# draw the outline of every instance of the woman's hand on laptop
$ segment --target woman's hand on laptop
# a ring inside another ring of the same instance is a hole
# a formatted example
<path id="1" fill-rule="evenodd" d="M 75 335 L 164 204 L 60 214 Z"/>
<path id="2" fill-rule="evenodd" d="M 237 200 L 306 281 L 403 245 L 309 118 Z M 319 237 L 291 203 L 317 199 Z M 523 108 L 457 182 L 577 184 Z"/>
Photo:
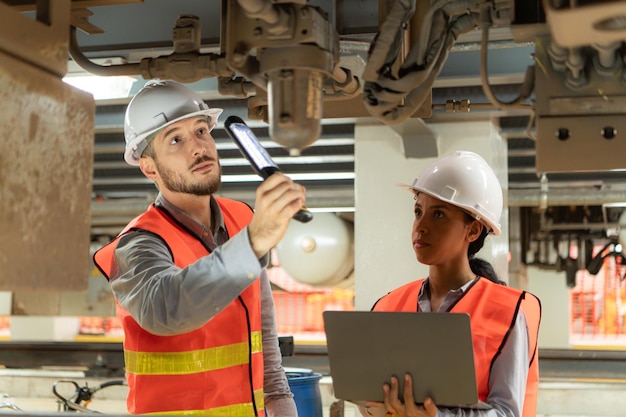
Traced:
<path id="1" fill-rule="evenodd" d="M 387 413 L 384 403 L 375 402 L 371 402 L 367 401 L 366 405 L 359 405 L 358 407 L 360 412 L 363 417 L 384 417 Z"/>
<path id="2" fill-rule="evenodd" d="M 427 397 L 424 401 L 423 406 L 415 403 L 413 395 L 412 376 L 407 373 L 404 377 L 404 387 L 403 394 L 404 402 L 399 399 L 399 385 L 397 377 L 392 376 L 389 383 L 383 384 L 384 404 L 387 413 L 402 417 L 436 417 L 438 409 L 433 400 Z"/>

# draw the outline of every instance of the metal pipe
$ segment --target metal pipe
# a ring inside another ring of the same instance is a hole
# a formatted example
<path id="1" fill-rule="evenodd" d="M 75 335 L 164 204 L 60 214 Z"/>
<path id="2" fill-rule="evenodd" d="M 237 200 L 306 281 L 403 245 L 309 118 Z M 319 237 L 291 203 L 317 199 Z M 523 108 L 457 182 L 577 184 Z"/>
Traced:
<path id="1" fill-rule="evenodd" d="M 566 48 L 562 47 L 552 40 L 548 49 L 548 54 L 553 69 L 558 72 L 565 72 L 566 68 L 565 63 L 567 59 L 567 55 L 568 51 Z"/>
<path id="2" fill-rule="evenodd" d="M 598 61 L 603 68 L 608 69 L 613 68 L 617 61 L 618 56 L 617 51 L 620 46 L 621 46 L 621 42 L 615 42 L 608 44 L 596 44 L 592 45 L 598 54 Z"/>
<path id="3" fill-rule="evenodd" d="M 585 60 L 582 54 L 582 48 L 570 48 L 567 59 L 565 64 L 568 70 L 566 77 L 566 85 L 572 88 L 577 88 L 587 84 L 587 78 L 584 70 L 585 64 Z"/>
<path id="4" fill-rule="evenodd" d="M 348 95 L 351 95 L 360 92 L 360 84 L 358 78 L 351 75 L 353 74 L 348 70 L 337 65 L 333 70 L 332 76 L 333 82 L 334 80 L 333 86 L 338 89 L 342 91 Z"/>
<path id="5" fill-rule="evenodd" d="M 253 94 L 256 92 L 257 88 L 255 84 L 247 80 L 243 77 L 225 78 L 227 77 L 218 77 L 218 91 L 221 95 L 232 96 L 240 98 L 246 98 L 249 94 Z"/>
<path id="6" fill-rule="evenodd" d="M 70 29 L 69 52 L 71 57 L 81 68 L 90 73 L 101 76 L 133 76 L 141 74 L 140 64 L 123 64 L 107 66 L 104 66 L 96 64 L 87 58 L 81 51 L 77 41 L 76 28 L 72 26 Z"/>

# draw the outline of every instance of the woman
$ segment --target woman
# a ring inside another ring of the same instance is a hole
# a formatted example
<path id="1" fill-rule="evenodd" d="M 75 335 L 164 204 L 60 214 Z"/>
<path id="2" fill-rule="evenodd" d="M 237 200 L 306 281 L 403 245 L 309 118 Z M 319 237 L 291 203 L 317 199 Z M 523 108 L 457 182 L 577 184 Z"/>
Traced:
<path id="1" fill-rule="evenodd" d="M 426 168 L 412 184 L 405 186 L 414 193 L 415 202 L 412 241 L 417 260 L 429 266 L 429 274 L 427 278 L 414 281 L 392 291 L 377 301 L 372 311 L 399 311 L 469 313 L 471 322 L 477 385 L 480 400 L 490 405 L 490 409 L 452 408 L 438 408 L 431 398 L 419 399 L 420 404 L 414 403 L 411 375 L 403 375 L 404 391 L 399 393 L 399 380 L 394 375 L 383 387 L 384 403 L 371 402 L 360 410 L 364 416 L 391 414 L 408 417 L 477 416 L 485 417 L 508 416 L 535 417 L 538 382 L 537 336 L 540 318 L 540 303 L 536 297 L 526 292 L 501 285 L 490 264 L 473 256 L 481 249 L 488 234 L 500 234 L 499 220 L 502 210 L 502 189 L 494 173 L 486 162 L 477 154 L 459 151 L 451 155 L 441 158 Z M 452 384 L 455 375 L 450 375 Z"/>

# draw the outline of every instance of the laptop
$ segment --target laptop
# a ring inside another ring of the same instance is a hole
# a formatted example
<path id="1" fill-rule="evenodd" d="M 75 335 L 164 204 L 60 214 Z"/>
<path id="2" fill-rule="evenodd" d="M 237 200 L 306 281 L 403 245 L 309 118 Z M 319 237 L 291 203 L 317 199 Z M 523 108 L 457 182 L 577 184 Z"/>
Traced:
<path id="1" fill-rule="evenodd" d="M 399 394 L 402 399 L 405 372 L 413 376 L 414 400 L 421 404 L 426 397 L 431 397 L 438 407 L 492 408 L 487 404 L 478 400 L 469 314 L 462 313 L 434 313 L 347 311 L 325 311 L 323 314 L 329 362 L 335 397 L 358 404 L 363 404 L 367 401 L 383 402 L 382 385 L 394 374 L 399 380 Z"/>

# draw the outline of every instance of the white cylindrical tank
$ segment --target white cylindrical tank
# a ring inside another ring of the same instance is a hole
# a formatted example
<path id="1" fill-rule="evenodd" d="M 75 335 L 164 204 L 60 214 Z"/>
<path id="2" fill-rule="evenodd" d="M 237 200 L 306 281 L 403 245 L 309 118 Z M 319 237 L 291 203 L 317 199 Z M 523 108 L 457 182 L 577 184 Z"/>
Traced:
<path id="1" fill-rule="evenodd" d="M 302 223 L 292 220 L 285 235 L 276 248 L 279 261 L 284 270 L 293 278 L 299 282 L 314 286 L 343 286 L 346 280 L 351 277 L 354 267 L 354 259 L 353 224 L 342 219 L 333 213 L 320 212 L 314 214 L 313 220 L 307 223 Z"/>

